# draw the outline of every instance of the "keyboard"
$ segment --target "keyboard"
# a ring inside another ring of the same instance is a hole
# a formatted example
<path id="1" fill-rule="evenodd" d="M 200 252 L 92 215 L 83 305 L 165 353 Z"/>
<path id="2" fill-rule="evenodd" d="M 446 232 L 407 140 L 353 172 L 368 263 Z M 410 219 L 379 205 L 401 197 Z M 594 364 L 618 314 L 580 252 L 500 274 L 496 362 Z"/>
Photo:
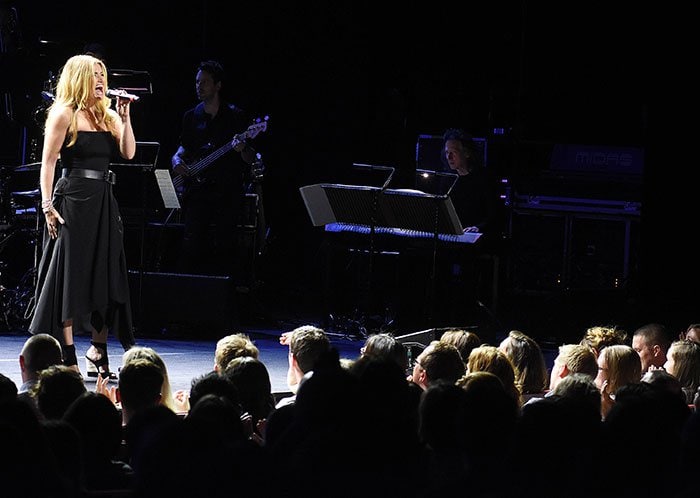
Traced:
<path id="1" fill-rule="evenodd" d="M 435 237 L 435 233 L 421 231 L 387 227 L 374 227 L 375 234 L 403 237 L 421 239 L 431 239 Z M 371 230 L 371 226 L 346 223 L 330 223 L 325 225 L 325 231 L 330 232 L 348 232 L 362 234 L 370 234 Z M 467 232 L 460 234 L 438 234 L 438 240 L 446 242 L 461 244 L 473 244 L 483 235 L 478 232 Z"/>

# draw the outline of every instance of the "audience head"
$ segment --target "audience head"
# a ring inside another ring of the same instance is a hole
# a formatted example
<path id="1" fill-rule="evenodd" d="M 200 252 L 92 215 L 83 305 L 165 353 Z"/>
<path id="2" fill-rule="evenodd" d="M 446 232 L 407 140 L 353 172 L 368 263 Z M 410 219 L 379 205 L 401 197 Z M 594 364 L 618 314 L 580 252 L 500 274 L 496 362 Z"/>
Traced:
<path id="1" fill-rule="evenodd" d="M 245 440 L 245 431 L 241 416 L 240 406 L 232 401 L 228 396 L 219 396 L 215 394 L 205 394 L 192 407 L 185 421 L 195 427 L 200 435 L 214 439 L 219 439 L 229 444 Z"/>
<path id="2" fill-rule="evenodd" d="M 40 333 L 31 336 L 25 342 L 19 356 L 19 360 L 22 378 L 22 382 L 32 381 L 38 379 L 39 372 L 47 368 L 52 365 L 58 365 L 62 364 L 62 350 L 59 341 L 51 335 L 44 333 Z"/>
<path id="3" fill-rule="evenodd" d="M 118 389 L 121 401 L 123 421 L 126 425 L 136 413 L 161 403 L 161 390 L 163 385 L 164 375 L 162 369 L 151 361 L 144 358 L 136 358 L 128 363 L 124 364 L 120 372 Z"/>
<path id="4" fill-rule="evenodd" d="M 499 350 L 506 354 L 511 360 L 516 370 L 516 382 L 522 394 L 535 394 L 544 392 L 548 386 L 547 369 L 543 355 L 539 345 L 535 340 L 518 330 L 511 330 L 506 338 L 500 343 Z"/>
<path id="5" fill-rule="evenodd" d="M 465 372 L 465 366 L 457 349 L 454 345 L 434 340 L 420 353 L 416 359 L 413 369 L 411 380 L 424 389 L 436 382 L 443 381 L 454 384 Z"/>
<path id="6" fill-rule="evenodd" d="M 222 338 L 216 343 L 214 370 L 220 373 L 222 373 L 231 360 L 238 357 L 252 357 L 257 359 L 259 356 L 259 350 L 247 334 L 243 333 L 233 333 Z"/>
<path id="7" fill-rule="evenodd" d="M 6 401 L 10 401 L 16 399 L 18 391 L 17 386 L 12 379 L 0 373 L 0 403 Z"/>
<path id="8" fill-rule="evenodd" d="M 595 326 L 587 329 L 581 342 L 581 344 L 586 345 L 592 349 L 597 357 L 603 348 L 612 345 L 620 345 L 625 344 L 627 337 L 627 333 L 623 330 L 619 329 L 614 326 Z"/>
<path id="9" fill-rule="evenodd" d="M 40 372 L 38 381 L 33 390 L 39 411 L 44 419 L 58 419 L 62 418 L 65 412 L 72 402 L 87 391 L 80 373 L 73 369 L 63 365 L 52 365 Z"/>
<path id="10" fill-rule="evenodd" d="M 395 338 L 393 334 L 387 333 L 378 333 L 369 336 L 361 349 L 361 356 L 365 356 L 377 360 L 387 359 L 393 361 L 401 367 L 404 372 L 408 369 L 408 356 L 406 347 Z"/>
<path id="11" fill-rule="evenodd" d="M 462 433 L 456 435 L 462 442 L 463 454 L 472 470 L 482 475 L 489 474 L 502 466 L 504 461 L 509 461 L 519 409 L 519 401 L 504 386 L 502 381 L 495 374 L 484 371 L 466 373 L 456 384 L 465 392 L 463 413 L 460 422 Z M 492 490 L 485 492 L 485 495 L 491 494 Z"/>
<path id="12" fill-rule="evenodd" d="M 442 334 L 439 339 L 442 342 L 446 342 L 455 346 L 459 351 L 464 363 L 466 364 L 471 350 L 477 347 L 481 344 L 481 340 L 476 333 L 462 329 L 449 329 Z"/>
<path id="13" fill-rule="evenodd" d="M 598 418 L 601 411 L 601 399 L 600 392 L 591 376 L 587 374 L 579 373 L 571 373 L 558 382 L 551 395 L 561 398 L 567 399 L 591 408 L 591 412 L 594 417 Z"/>
<path id="14" fill-rule="evenodd" d="M 271 390 L 271 383 L 269 373 L 265 365 L 259 359 L 248 356 L 235 358 L 230 361 L 223 374 L 236 388 L 240 402 L 241 410 L 248 413 L 253 417 L 254 423 L 266 419 L 274 408 L 275 403 Z"/>
<path id="15" fill-rule="evenodd" d="M 686 402 L 686 394 L 677 378 L 665 370 L 661 369 L 652 369 L 642 374 L 641 382 L 651 385 L 653 388 L 663 390 L 676 396 Z"/>
<path id="16" fill-rule="evenodd" d="M 84 457 L 96 464 L 95 460 L 102 462 L 108 462 L 117 456 L 122 440 L 122 417 L 114 403 L 107 397 L 101 394 L 93 392 L 86 392 L 74 401 L 65 412 L 63 419 L 72 425 L 78 432 L 81 438 Z"/>
<path id="17" fill-rule="evenodd" d="M 621 387 L 628 384 L 639 383 L 641 380 L 641 361 L 639 356 L 630 346 L 624 345 L 612 345 L 604 348 L 600 353 L 598 359 L 598 375 L 596 376 L 595 383 L 601 391 L 604 385 L 607 381 L 607 392 L 614 393 Z"/>
<path id="18" fill-rule="evenodd" d="M 559 347 L 559 354 L 555 359 L 551 371 L 549 389 L 554 390 L 559 382 L 568 375 L 576 373 L 585 374 L 591 377 L 591 380 L 595 379 L 598 373 L 598 367 L 596 355 L 590 347 L 580 344 L 567 344 Z"/>
<path id="19" fill-rule="evenodd" d="M 507 393 L 520 405 L 522 400 L 520 391 L 516 383 L 515 368 L 509 357 L 495 346 L 483 345 L 472 350 L 468 362 L 468 372 L 471 373 L 484 371 L 494 374 L 500 379 Z"/>
<path id="20" fill-rule="evenodd" d="M 678 340 L 673 342 L 667 352 L 667 360 L 663 366 L 667 372 L 677 378 L 683 390 L 686 394 L 686 401 L 690 404 L 694 402 L 694 398 L 696 391 L 700 385 L 700 344 L 687 340 L 682 341 Z"/>
<path id="21" fill-rule="evenodd" d="M 160 355 L 153 348 L 142 346 L 133 346 L 123 354 L 122 364 L 125 365 L 136 359 L 145 359 L 150 361 L 160 368 L 163 374 L 163 382 L 161 390 L 161 403 L 174 411 L 177 411 L 175 405 L 166 364 Z"/>
<path id="22" fill-rule="evenodd" d="M 662 367 L 666 360 L 666 354 L 671 343 L 670 339 L 665 326 L 659 323 L 649 323 L 639 328 L 633 333 L 632 344 L 633 349 L 639 354 L 641 360 L 642 370 L 644 373 L 652 366 L 658 368 Z"/>
<path id="23" fill-rule="evenodd" d="M 289 366 L 287 378 L 288 385 L 292 390 L 296 390 L 305 374 L 312 371 L 318 360 L 331 349 L 330 340 L 323 329 L 310 325 L 304 325 L 296 328 L 291 332 L 289 340 L 289 352 L 288 356 Z"/>
<path id="24" fill-rule="evenodd" d="M 452 453 L 460 448 L 461 427 L 463 422 L 466 393 L 462 388 L 451 382 L 439 381 L 431 384 L 422 394 L 419 405 L 419 434 L 420 440 L 434 451 L 439 453 L 444 452 Z"/>
<path id="25" fill-rule="evenodd" d="M 228 398 L 234 405 L 240 406 L 240 401 L 238 392 L 231 380 L 215 371 L 211 371 L 193 379 L 191 383 L 189 396 L 190 404 L 192 408 L 204 395 L 211 394 Z"/>
<path id="26" fill-rule="evenodd" d="M 689 340 L 700 344 L 700 323 L 693 323 L 688 326 L 685 332 L 681 333 L 679 338 L 682 340 Z"/>

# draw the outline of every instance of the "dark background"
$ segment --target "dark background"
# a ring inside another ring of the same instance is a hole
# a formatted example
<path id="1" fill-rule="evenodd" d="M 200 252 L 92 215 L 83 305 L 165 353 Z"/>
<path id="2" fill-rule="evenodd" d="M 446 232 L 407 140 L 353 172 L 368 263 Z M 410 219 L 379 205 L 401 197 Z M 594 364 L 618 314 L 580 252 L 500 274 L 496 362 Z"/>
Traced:
<path id="1" fill-rule="evenodd" d="M 159 167 L 168 167 L 176 146 L 182 113 L 195 104 L 194 77 L 198 61 L 211 58 L 221 60 L 227 70 L 230 99 L 258 116 L 270 116 L 269 127 L 257 144 L 265 160 L 264 203 L 270 232 L 263 279 L 292 289 L 293 305 L 318 298 L 318 244 L 323 232 L 311 225 L 298 190 L 300 186 L 343 179 L 353 162 L 396 166 L 399 171 L 412 171 L 417 134 L 440 135 L 446 127 L 459 126 L 489 140 L 489 165 L 501 175 L 536 192 L 539 174 L 548 167 L 546 156 L 531 153 L 536 145 L 571 144 L 643 148 L 646 153 L 642 183 L 624 186 L 602 179 L 591 186 L 593 198 L 633 197 L 643 204 L 635 278 L 613 303 L 621 309 L 596 316 L 594 307 L 584 309 L 589 320 L 627 320 L 629 328 L 651 320 L 664 321 L 676 330 L 697 319 L 695 282 L 698 276 L 694 244 L 690 238 L 697 222 L 694 186 L 685 177 L 680 155 L 660 129 L 678 125 L 661 111 L 683 105 L 685 77 L 683 13 L 647 11 L 637 4 L 536 2 L 518 1 L 418 4 L 368 1 L 298 2 L 292 4 L 193 2 L 181 8 L 169 2 L 122 1 L 117 5 L 87 3 L 0 2 L 5 19 L 0 84 L 6 104 L 0 124 L 0 162 L 7 167 L 32 162 L 30 141 L 42 135 L 33 118 L 44 82 L 89 41 L 104 44 L 108 67 L 148 71 L 154 91 L 132 107 L 136 140 L 160 142 Z M 568 291 L 536 302 L 541 309 L 570 311 L 569 301 L 580 297 Z M 524 313 L 518 317 L 528 325 L 533 318 Z M 13 8 L 18 22 L 7 22 Z"/>

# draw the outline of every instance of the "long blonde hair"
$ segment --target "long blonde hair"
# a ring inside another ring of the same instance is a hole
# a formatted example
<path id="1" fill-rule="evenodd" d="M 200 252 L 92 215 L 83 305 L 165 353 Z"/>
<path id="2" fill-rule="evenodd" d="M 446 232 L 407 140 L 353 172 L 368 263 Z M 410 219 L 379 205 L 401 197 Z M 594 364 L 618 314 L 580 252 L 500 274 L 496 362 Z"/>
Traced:
<path id="1" fill-rule="evenodd" d="M 73 110 L 68 132 L 69 140 L 67 146 L 71 146 L 77 141 L 77 111 L 87 109 L 89 101 L 94 94 L 94 63 L 99 64 L 104 75 L 105 93 L 108 87 L 107 72 L 105 64 L 99 59 L 90 55 L 75 55 L 67 60 L 62 69 L 55 90 L 55 99 L 49 110 L 55 107 L 66 107 Z M 104 125 L 114 137 L 118 138 L 115 120 L 108 110 L 111 104 L 111 99 L 106 96 L 96 102 L 94 111 L 97 122 Z"/>

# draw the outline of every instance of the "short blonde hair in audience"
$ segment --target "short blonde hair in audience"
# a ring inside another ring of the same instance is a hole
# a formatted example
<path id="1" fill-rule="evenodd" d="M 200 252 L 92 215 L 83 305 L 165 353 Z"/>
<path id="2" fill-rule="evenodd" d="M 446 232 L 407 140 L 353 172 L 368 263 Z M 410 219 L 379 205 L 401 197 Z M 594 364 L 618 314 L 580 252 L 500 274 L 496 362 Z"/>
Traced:
<path id="1" fill-rule="evenodd" d="M 597 375 L 598 366 L 595 354 L 591 348 L 582 344 L 566 344 L 559 347 L 559 353 L 555 360 L 555 362 L 565 365 L 570 374 L 575 373 L 580 373 L 588 375 L 594 380 Z"/>
<path id="2" fill-rule="evenodd" d="M 217 342 L 215 350 L 215 364 L 214 369 L 221 374 L 232 359 L 239 357 L 244 357 L 248 356 L 257 359 L 259 358 L 259 350 L 247 334 L 243 333 L 233 333 L 222 338 Z"/>

